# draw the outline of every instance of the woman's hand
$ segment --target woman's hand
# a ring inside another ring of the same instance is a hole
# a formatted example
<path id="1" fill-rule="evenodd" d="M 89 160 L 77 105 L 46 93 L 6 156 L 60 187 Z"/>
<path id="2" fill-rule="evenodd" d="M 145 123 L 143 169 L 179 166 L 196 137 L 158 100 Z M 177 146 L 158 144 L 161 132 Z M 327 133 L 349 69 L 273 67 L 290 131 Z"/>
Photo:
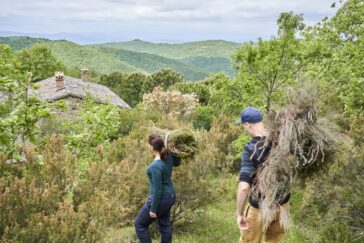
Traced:
<path id="1" fill-rule="evenodd" d="M 151 218 L 157 218 L 157 217 L 156 213 L 152 212 L 150 212 L 149 215 Z"/>

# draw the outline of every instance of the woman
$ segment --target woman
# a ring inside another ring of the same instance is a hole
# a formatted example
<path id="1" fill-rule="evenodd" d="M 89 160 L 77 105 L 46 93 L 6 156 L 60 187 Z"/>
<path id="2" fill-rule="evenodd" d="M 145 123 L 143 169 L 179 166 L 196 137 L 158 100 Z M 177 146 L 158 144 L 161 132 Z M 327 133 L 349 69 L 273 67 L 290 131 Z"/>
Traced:
<path id="1" fill-rule="evenodd" d="M 172 206 L 175 202 L 176 198 L 175 190 L 172 181 L 172 171 L 174 166 L 179 166 L 181 162 L 180 158 L 168 153 L 163 140 L 159 135 L 150 135 L 149 140 L 150 148 L 154 153 L 155 157 L 151 164 L 147 167 L 147 173 L 150 185 L 149 188 L 149 196 L 146 202 L 138 214 L 134 224 L 135 226 L 137 236 L 141 243 L 152 243 L 149 227 L 154 220 L 157 220 L 158 226 L 161 236 L 161 242 L 164 243 L 172 242 L 172 233 L 170 217 L 170 211 Z"/>

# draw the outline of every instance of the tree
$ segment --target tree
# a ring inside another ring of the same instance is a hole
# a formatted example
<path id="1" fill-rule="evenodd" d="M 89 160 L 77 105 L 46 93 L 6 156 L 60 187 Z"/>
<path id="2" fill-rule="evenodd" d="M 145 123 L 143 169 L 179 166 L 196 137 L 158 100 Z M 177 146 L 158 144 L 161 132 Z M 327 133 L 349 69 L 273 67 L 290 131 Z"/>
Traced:
<path id="1" fill-rule="evenodd" d="M 364 133 L 364 119 L 363 115 L 364 107 L 364 73 L 363 69 L 364 61 L 364 24 L 364 2 L 359 0 L 338 1 L 343 4 L 332 18 L 326 18 L 315 26 L 306 29 L 303 33 L 306 43 L 310 45 L 320 45 L 320 52 L 318 58 L 306 67 L 305 78 L 316 81 L 320 86 L 321 112 L 343 114 L 346 119 L 341 120 L 339 124 L 346 129 L 350 129 L 348 133 L 355 143 L 351 143 L 348 152 L 338 152 L 337 161 L 324 173 L 313 179 L 308 183 L 305 191 L 304 200 L 297 218 L 302 225 L 309 241 L 322 242 L 363 242 L 364 216 L 364 204 L 362 191 L 357 189 L 362 187 L 363 181 L 361 176 L 364 166 L 364 148 L 362 144 Z"/>
<path id="2" fill-rule="evenodd" d="M 144 92 L 143 88 L 145 84 L 149 82 L 149 76 L 143 73 L 139 72 L 135 72 L 128 75 L 125 80 L 124 79 L 122 83 L 120 83 L 119 88 L 122 93 L 122 97 L 130 106 L 135 107 L 138 103 L 142 101 L 143 96 Z"/>
<path id="3" fill-rule="evenodd" d="M 37 123 L 40 118 L 48 117 L 51 113 L 50 107 L 31 93 L 31 89 L 33 90 L 36 88 L 30 77 L 31 77 L 29 73 L 22 73 L 17 69 L 18 65 L 9 47 L 5 45 L 0 45 L 0 119 L 0 153 L 4 153 L 11 159 L 24 143 L 28 141 L 34 142 L 36 138 L 36 135 L 40 133 Z"/>
<path id="4" fill-rule="evenodd" d="M 119 72 L 114 72 L 108 75 L 102 75 L 100 78 L 100 83 L 109 87 L 118 95 L 131 106 L 134 107 L 142 101 L 143 94 L 148 93 L 152 91 L 154 87 L 160 86 L 166 89 L 177 83 L 183 82 L 184 80 L 182 76 L 171 69 L 163 69 L 155 73 L 150 76 L 140 72 L 136 72 L 128 74 Z"/>
<path id="5" fill-rule="evenodd" d="M 145 93 L 152 91 L 154 87 L 159 86 L 164 87 L 162 88 L 167 89 L 171 86 L 177 83 L 183 82 L 184 80 L 183 76 L 175 71 L 171 69 L 162 69 L 152 74 L 151 77 L 149 85 L 146 85 L 144 89 Z"/>
<path id="6" fill-rule="evenodd" d="M 117 134 L 121 122 L 120 115 L 120 108 L 110 104 L 99 104 L 96 99 L 88 95 L 83 102 L 78 112 L 75 120 L 65 120 L 60 124 L 68 130 L 65 136 L 68 143 L 77 151 L 80 156 L 88 153 L 90 149 L 100 144 L 107 143 Z"/>
<path id="7" fill-rule="evenodd" d="M 207 105 L 209 102 L 210 94 L 210 90 L 209 92 L 210 87 L 209 83 L 204 80 L 202 81 L 193 82 L 189 81 L 179 82 L 169 88 L 172 89 L 176 89 L 185 94 L 191 93 L 195 93 L 198 97 L 200 105 Z"/>
<path id="8" fill-rule="evenodd" d="M 236 78 L 230 79 L 226 74 L 222 73 L 219 73 L 212 75 L 204 81 L 210 83 L 210 93 L 209 104 L 213 109 L 215 114 L 218 115 L 222 113 L 233 116 L 237 115 L 241 112 L 241 108 L 246 104 L 246 95 L 245 97 L 246 84 L 250 83 L 244 83 L 240 80 Z M 250 97 L 250 101 L 252 101 L 252 97 Z"/>
<path id="9" fill-rule="evenodd" d="M 114 72 L 108 75 L 102 75 L 100 78 L 100 83 L 109 87 L 120 97 L 132 107 L 135 107 L 138 103 L 142 101 L 142 98 L 144 93 L 144 87 L 150 83 L 150 77 L 144 73 L 138 72 L 127 74 L 119 72 Z"/>
<path id="10" fill-rule="evenodd" d="M 295 82 L 300 73 L 317 55 L 319 49 L 314 46 L 310 46 L 310 48 L 305 48 L 304 41 L 296 37 L 304 28 L 303 19 L 301 15 L 295 15 L 291 12 L 286 13 L 282 13 L 277 21 L 278 27 L 278 36 L 266 41 L 259 39 L 257 43 L 252 43 L 245 45 L 236 52 L 233 57 L 236 67 L 239 71 L 239 79 L 243 82 L 251 82 L 258 86 L 265 97 L 265 108 L 267 112 L 271 109 L 272 102 L 280 98 L 277 92 L 287 85 Z M 249 89 L 244 91 L 250 94 Z M 260 94 L 256 92 L 255 96 Z"/>
<path id="11" fill-rule="evenodd" d="M 19 69 L 22 73 L 31 72 L 31 81 L 39 81 L 47 78 L 53 76 L 55 71 L 60 71 L 65 69 L 64 65 L 54 57 L 51 51 L 46 45 L 37 44 L 29 48 L 24 49 L 16 53 L 16 58 L 20 65 Z"/>
<path id="12" fill-rule="evenodd" d="M 308 29 L 305 35 L 307 41 L 321 43 L 322 54 L 317 62 L 310 66 L 311 75 L 309 77 L 313 79 L 319 80 L 322 88 L 322 97 L 326 104 L 330 104 L 337 103 L 334 107 L 336 111 L 339 110 L 344 112 L 347 116 L 361 114 L 364 110 L 364 72 L 362 67 L 364 66 L 364 4 L 362 0 L 351 0 L 345 2 L 338 10 L 335 16 L 330 19 L 325 19 L 314 27 Z"/>
<path id="13" fill-rule="evenodd" d="M 127 76 L 127 74 L 119 72 L 113 72 L 109 74 L 103 74 L 100 78 L 100 79 L 99 83 L 108 87 L 114 91 L 114 92 L 120 96 L 119 92 L 121 91 L 119 90 L 118 90 L 120 83 L 123 82 L 124 78 L 125 80 Z"/>

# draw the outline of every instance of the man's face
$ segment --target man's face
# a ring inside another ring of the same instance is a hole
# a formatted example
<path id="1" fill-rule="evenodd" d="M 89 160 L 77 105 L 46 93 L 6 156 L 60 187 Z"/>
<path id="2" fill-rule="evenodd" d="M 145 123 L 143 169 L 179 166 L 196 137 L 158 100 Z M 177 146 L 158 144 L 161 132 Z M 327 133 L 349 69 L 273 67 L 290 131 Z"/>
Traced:
<path id="1" fill-rule="evenodd" d="M 245 132 L 251 136 L 252 136 L 251 129 L 251 124 L 247 123 L 244 123 L 244 128 Z"/>

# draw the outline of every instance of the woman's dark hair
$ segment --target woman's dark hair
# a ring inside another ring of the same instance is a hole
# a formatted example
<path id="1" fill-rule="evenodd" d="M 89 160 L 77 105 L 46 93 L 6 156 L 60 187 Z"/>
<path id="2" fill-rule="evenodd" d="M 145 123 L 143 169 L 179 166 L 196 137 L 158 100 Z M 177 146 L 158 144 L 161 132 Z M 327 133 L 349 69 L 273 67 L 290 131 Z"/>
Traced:
<path id="1" fill-rule="evenodd" d="M 149 136 L 148 141 L 151 146 L 152 146 L 153 150 L 159 152 L 162 160 L 165 160 L 167 157 L 168 152 L 166 148 L 163 140 L 159 135 L 153 134 Z"/>

